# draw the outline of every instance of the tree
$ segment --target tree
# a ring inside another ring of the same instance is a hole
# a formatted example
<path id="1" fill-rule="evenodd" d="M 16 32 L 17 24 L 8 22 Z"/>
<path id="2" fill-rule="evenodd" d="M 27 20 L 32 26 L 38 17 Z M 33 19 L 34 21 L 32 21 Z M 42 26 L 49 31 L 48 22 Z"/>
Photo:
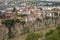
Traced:
<path id="1" fill-rule="evenodd" d="M 15 6 L 13 9 L 13 12 L 17 11 L 16 10 Z"/>
<path id="2" fill-rule="evenodd" d="M 38 9 L 43 10 L 41 7 Z"/>
<path id="3" fill-rule="evenodd" d="M 27 16 L 27 14 L 19 14 L 16 16 L 21 17 Z"/>
<path id="4" fill-rule="evenodd" d="M 3 20 L 2 23 L 3 24 L 7 25 L 5 26 L 8 27 L 9 32 L 8 33 L 9 38 L 13 37 L 12 36 L 11 33 L 12 35 L 11 29 L 14 25 L 16 21 L 13 19 L 9 19 L 7 20 Z"/>

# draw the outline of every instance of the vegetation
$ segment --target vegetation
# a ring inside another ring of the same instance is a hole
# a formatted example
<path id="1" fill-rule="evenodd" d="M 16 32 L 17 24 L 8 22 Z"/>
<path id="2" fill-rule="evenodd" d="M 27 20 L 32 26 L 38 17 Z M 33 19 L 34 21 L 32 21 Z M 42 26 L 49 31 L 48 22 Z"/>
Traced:
<path id="1" fill-rule="evenodd" d="M 45 40 L 60 40 L 60 26 L 56 26 L 58 27 L 54 30 L 50 30 L 50 31 L 46 33 L 45 38 Z"/>
<path id="2" fill-rule="evenodd" d="M 28 15 L 26 14 L 21 14 L 17 15 L 19 17 L 23 17 Z"/>
<path id="3" fill-rule="evenodd" d="M 17 11 L 16 10 L 15 6 L 13 9 L 13 12 Z"/>
<path id="4" fill-rule="evenodd" d="M 59 24 L 56 28 L 56 29 L 60 30 L 60 26 Z"/>
<path id="5" fill-rule="evenodd" d="M 37 40 L 43 36 L 43 34 L 39 33 L 35 33 L 33 32 L 29 34 L 28 35 L 25 40 Z"/>
<path id="6" fill-rule="evenodd" d="M 46 37 L 51 34 L 54 33 L 54 30 L 50 30 L 50 31 L 46 33 Z"/>
<path id="7" fill-rule="evenodd" d="M 60 36 L 58 35 L 60 35 L 57 31 L 51 34 L 46 37 L 46 40 L 60 40 Z"/>

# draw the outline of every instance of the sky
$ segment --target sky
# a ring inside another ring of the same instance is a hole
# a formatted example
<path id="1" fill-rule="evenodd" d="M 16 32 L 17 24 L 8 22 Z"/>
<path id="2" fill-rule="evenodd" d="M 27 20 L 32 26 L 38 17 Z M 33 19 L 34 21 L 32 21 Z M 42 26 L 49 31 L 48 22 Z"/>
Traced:
<path id="1" fill-rule="evenodd" d="M 58 1 L 59 3 L 60 0 L 28 0 L 31 1 Z M 0 1 L 4 1 L 5 0 L 0 0 Z M 24 1 L 28 1 L 26 0 L 21 0 Z M 7 0 L 9 1 L 11 0 Z"/>
<path id="2" fill-rule="evenodd" d="M 40 0 L 43 1 L 60 1 L 60 0 Z"/>
<path id="3" fill-rule="evenodd" d="M 39 0 L 39 1 L 60 1 L 60 0 Z M 30 1 L 33 1 L 33 0 L 30 0 Z M 35 1 L 35 0 L 34 0 Z M 38 0 L 37 0 L 38 1 Z"/>
<path id="4" fill-rule="evenodd" d="M 60 1 L 60 0 L 40 0 L 43 1 Z"/>
<path id="5" fill-rule="evenodd" d="M 60 0 L 43 0 L 46 1 L 60 1 Z"/>

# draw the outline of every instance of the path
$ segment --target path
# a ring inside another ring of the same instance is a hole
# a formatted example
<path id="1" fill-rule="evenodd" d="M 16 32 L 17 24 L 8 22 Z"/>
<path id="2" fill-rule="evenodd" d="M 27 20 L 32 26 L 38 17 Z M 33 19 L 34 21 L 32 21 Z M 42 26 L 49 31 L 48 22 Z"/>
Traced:
<path id="1" fill-rule="evenodd" d="M 25 39 L 27 35 L 28 34 L 23 34 L 25 35 L 21 35 L 14 38 L 9 39 L 11 40 L 25 40 Z M 51 29 L 55 29 L 55 27 L 51 28 L 45 29 L 44 30 L 36 31 L 38 32 L 42 31 L 44 34 Z"/>

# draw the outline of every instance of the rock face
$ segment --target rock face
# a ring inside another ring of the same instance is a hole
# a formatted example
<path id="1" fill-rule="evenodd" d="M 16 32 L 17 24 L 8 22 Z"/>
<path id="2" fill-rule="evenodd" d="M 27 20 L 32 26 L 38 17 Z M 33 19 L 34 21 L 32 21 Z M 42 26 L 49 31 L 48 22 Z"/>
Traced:
<path id="1" fill-rule="evenodd" d="M 42 29 L 49 28 L 49 27 L 55 27 L 57 25 L 60 24 L 60 22 L 57 20 L 56 21 L 58 21 L 58 24 L 57 24 L 57 22 L 56 23 L 54 22 L 55 20 L 53 20 L 49 18 L 49 19 L 45 19 L 41 21 L 41 20 L 38 20 L 34 22 L 27 22 L 23 24 L 22 23 L 15 23 L 15 25 L 13 27 L 11 27 L 11 32 L 13 33 L 11 35 L 12 35 L 12 37 L 14 37 L 19 35 L 23 33 L 32 32 L 32 31 L 37 31 Z M 0 24 L 0 40 L 8 40 L 8 38 L 9 36 L 8 36 L 8 32 L 9 32 L 8 28 L 4 25 L 3 24 Z M 60 21 L 60 18 L 59 18 Z M 1 26 L 2 25 L 2 26 Z"/>
<path id="2" fill-rule="evenodd" d="M 0 26 L 0 40 L 8 40 L 9 36 L 8 35 L 8 31 L 9 31 L 7 27 L 5 25 L 1 25 L 3 26 Z M 11 28 L 11 32 L 12 32 L 11 36 L 14 37 L 19 35 L 23 33 L 22 32 L 19 25 L 20 25 L 20 23 L 16 23 L 13 28 L 12 26 Z"/>
<path id="3" fill-rule="evenodd" d="M 11 28 L 12 34 L 13 32 L 13 37 L 20 35 L 22 32 L 19 25 L 20 25 L 20 23 L 16 23 L 14 26 L 14 27 Z"/>
<path id="4" fill-rule="evenodd" d="M 8 29 L 6 27 L 2 26 L 2 28 L 0 25 L 0 40 L 8 40 Z"/>

